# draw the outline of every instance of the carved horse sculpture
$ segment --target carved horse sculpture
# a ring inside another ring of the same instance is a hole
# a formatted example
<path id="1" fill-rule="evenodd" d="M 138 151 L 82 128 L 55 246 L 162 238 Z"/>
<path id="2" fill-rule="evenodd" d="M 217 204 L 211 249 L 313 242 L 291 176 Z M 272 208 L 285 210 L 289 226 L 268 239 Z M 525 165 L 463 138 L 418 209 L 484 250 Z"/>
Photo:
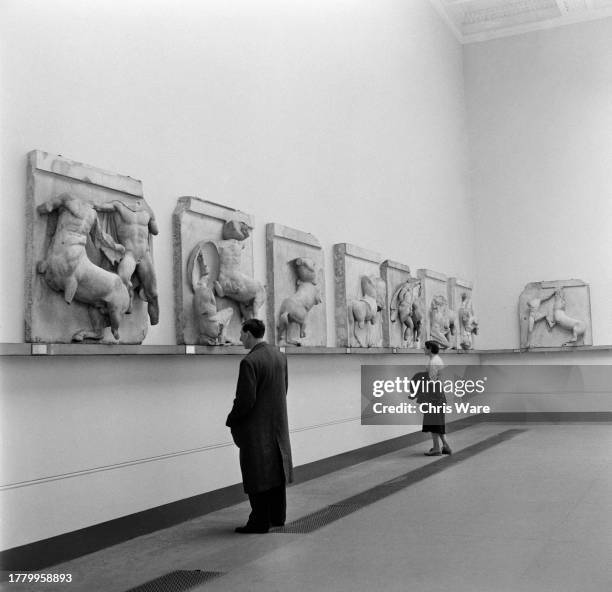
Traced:
<path id="1" fill-rule="evenodd" d="M 198 337 L 198 343 L 204 345 L 222 345 L 231 343 L 225 336 L 225 329 L 229 324 L 233 314 L 233 309 L 229 307 L 218 311 L 213 290 L 209 284 L 209 271 L 202 252 L 202 243 L 198 243 L 190 255 L 187 266 L 187 273 L 193 293 L 193 311 L 196 322 Z"/>
<path id="2" fill-rule="evenodd" d="M 420 342 L 423 317 L 423 306 L 421 300 L 421 282 L 408 281 L 399 285 L 395 291 L 391 299 L 390 312 L 390 321 L 393 323 L 399 321 L 402 328 L 402 341 L 406 347 L 418 347 Z"/>
<path id="3" fill-rule="evenodd" d="M 463 293 L 461 297 L 462 303 L 458 313 L 458 321 L 460 332 L 460 345 L 463 350 L 468 350 L 473 348 L 473 336 L 478 334 L 478 321 L 474 313 L 472 302 L 467 293 Z"/>
<path id="4" fill-rule="evenodd" d="M 316 263 L 311 259 L 303 257 L 291 261 L 295 268 L 297 277 L 296 283 L 297 289 L 294 295 L 283 300 L 280 308 L 278 330 L 278 342 L 281 343 L 283 339 L 290 344 L 301 346 L 301 341 L 289 339 L 289 330 L 292 323 L 299 325 L 300 339 L 306 338 L 306 321 L 309 311 L 316 305 L 322 302 L 320 291 L 317 282 L 317 276 Z"/>
<path id="5" fill-rule="evenodd" d="M 377 325 L 379 318 L 379 314 L 383 309 L 385 305 L 385 294 L 386 286 L 382 278 L 375 276 L 363 276 L 361 279 L 362 297 L 357 300 L 353 300 L 348 303 L 349 325 L 353 323 L 353 334 L 360 347 L 369 347 L 376 345 L 375 341 L 372 337 L 370 329 Z"/>
<path id="6" fill-rule="evenodd" d="M 102 231 L 97 214 L 92 205 L 67 193 L 64 193 L 38 206 L 37 210 L 40 215 L 46 215 L 59 210 L 56 228 L 45 258 L 37 263 L 37 272 L 43 274 L 46 283 L 52 290 L 63 293 L 65 301 L 69 304 L 74 300 L 87 305 L 93 331 L 82 329 L 72 336 L 72 341 L 82 341 L 86 339 L 99 340 L 103 338 L 104 328 L 110 325 L 113 336 L 119 340 L 119 326 L 130 304 L 130 297 L 127 288 L 119 276 L 94 264 L 89 258 L 86 251 L 87 239 L 91 236 L 94 244 L 102 249 L 108 258 L 119 262 L 125 251 L 123 246 L 114 242 L 111 237 Z"/>
<path id="7" fill-rule="evenodd" d="M 573 318 L 566 313 L 566 300 L 563 288 L 556 288 L 552 293 L 545 297 L 542 296 L 531 299 L 527 304 L 529 312 L 528 323 L 528 346 L 531 346 L 532 335 L 535 328 L 536 323 L 545 318 L 547 322 L 547 325 L 550 331 L 557 325 L 563 329 L 572 332 L 572 338 L 561 345 L 566 346 L 572 344 L 577 344 L 580 339 L 584 339 L 584 335 L 586 331 L 586 323 L 582 320 Z M 552 299 L 552 303 L 544 304 Z"/>

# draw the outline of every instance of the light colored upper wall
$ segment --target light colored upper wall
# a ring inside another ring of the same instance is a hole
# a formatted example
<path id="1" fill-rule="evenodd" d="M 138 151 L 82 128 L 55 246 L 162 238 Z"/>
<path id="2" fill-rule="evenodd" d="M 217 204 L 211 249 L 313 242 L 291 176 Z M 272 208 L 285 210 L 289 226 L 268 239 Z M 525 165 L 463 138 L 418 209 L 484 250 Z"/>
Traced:
<path id="1" fill-rule="evenodd" d="M 475 272 L 467 183 L 465 110 L 461 48 L 426 0 L 318 0 L 288 2 L 284 0 L 182 0 L 180 4 L 163 1 L 4 0 L 1 7 L 0 34 L 2 41 L 2 140 L 0 192 L 3 211 L 0 245 L 3 283 L 0 342 L 23 341 L 23 306 L 25 153 L 37 148 L 143 180 L 146 197 L 160 222 L 160 234 L 155 239 L 155 256 L 159 279 L 161 319 L 144 343 L 174 343 L 173 313 L 171 215 L 179 195 L 194 195 L 245 211 L 256 218 L 254 240 L 257 278 L 265 280 L 264 224 L 273 221 L 315 234 L 325 248 L 328 278 L 332 277 L 332 244 L 349 241 L 397 261 L 471 279 Z M 327 281 L 327 299 L 333 301 L 333 281 Z M 330 314 L 329 341 L 335 344 Z"/>
<path id="2" fill-rule="evenodd" d="M 590 283 L 594 345 L 612 344 L 612 267 L 610 263 L 612 252 L 612 18 L 587 23 L 465 46 L 465 74 L 470 136 L 472 183 L 471 189 L 477 208 L 475 237 L 478 263 L 477 282 L 480 291 L 479 315 L 483 331 L 478 347 L 489 348 L 517 347 L 519 343 L 517 304 L 524 285 L 533 281 L 578 278 Z"/>

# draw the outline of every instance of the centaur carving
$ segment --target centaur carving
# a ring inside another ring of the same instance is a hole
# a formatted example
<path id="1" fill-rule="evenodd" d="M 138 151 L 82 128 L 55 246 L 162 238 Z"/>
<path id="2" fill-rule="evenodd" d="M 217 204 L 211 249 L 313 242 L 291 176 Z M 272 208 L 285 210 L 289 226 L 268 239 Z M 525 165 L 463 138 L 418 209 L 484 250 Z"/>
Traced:
<path id="1" fill-rule="evenodd" d="M 551 330 L 556 326 L 571 332 L 572 338 L 562 344 L 564 346 L 573 345 L 577 345 L 580 340 L 584 341 L 584 335 L 587 328 L 586 322 L 580 319 L 574 318 L 567 314 L 566 309 L 567 302 L 563 288 L 559 287 L 547 296 L 540 296 L 532 299 L 527 302 L 528 310 L 529 314 L 528 319 L 528 346 L 532 346 L 532 338 L 535 327 L 538 322 L 545 319 L 549 330 Z"/>
<path id="2" fill-rule="evenodd" d="M 125 253 L 125 247 L 115 242 L 113 238 L 102 230 L 97 214 L 92 204 L 66 193 L 62 194 L 39 205 L 37 210 L 40 215 L 48 215 L 57 210 L 58 214 L 57 223 L 45 258 L 38 262 L 36 271 L 43 276 L 46 283 L 52 290 L 62 293 L 67 304 L 71 304 L 75 300 L 86 305 L 93 330 L 81 329 L 72 336 L 73 341 L 81 342 L 86 339 L 102 340 L 105 326 L 110 326 L 114 338 L 119 340 L 119 327 L 130 305 L 130 298 L 128 289 L 117 274 L 99 267 L 90 260 L 85 247 L 89 238 L 104 252 L 108 259 L 114 262 L 121 261 Z"/>

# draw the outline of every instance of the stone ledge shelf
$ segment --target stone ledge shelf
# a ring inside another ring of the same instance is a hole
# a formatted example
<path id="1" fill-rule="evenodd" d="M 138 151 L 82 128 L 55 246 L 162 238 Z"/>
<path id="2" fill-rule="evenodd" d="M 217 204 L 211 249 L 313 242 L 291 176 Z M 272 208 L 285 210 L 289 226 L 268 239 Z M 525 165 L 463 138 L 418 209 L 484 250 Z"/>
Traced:
<path id="1" fill-rule="evenodd" d="M 0 343 L 0 356 L 69 356 L 92 355 L 244 355 L 248 352 L 242 346 L 162 345 L 124 345 L 102 344 L 53 344 L 31 343 Z M 302 347 L 285 346 L 280 349 L 288 355 L 424 355 L 423 350 L 387 347 L 361 348 L 306 346 Z M 612 345 L 599 345 L 597 346 L 585 346 L 521 349 L 463 350 L 443 350 L 442 355 L 485 355 L 557 353 L 561 352 L 612 351 Z"/>

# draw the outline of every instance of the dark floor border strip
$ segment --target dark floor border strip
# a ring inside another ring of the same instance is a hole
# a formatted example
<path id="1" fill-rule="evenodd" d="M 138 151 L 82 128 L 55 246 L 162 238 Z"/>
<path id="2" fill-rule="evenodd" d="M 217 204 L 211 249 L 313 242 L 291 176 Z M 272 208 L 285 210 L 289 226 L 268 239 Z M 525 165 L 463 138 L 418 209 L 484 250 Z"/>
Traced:
<path id="1" fill-rule="evenodd" d="M 525 430 L 517 429 L 509 429 L 471 445 L 452 455 L 427 464 L 398 477 L 394 478 L 314 512 L 287 524 L 283 527 L 276 528 L 271 532 L 280 533 L 310 533 L 398 492 L 416 483 L 440 472 L 456 464 L 525 432 Z M 343 508 L 339 513 L 338 508 Z"/>
<path id="2" fill-rule="evenodd" d="M 88 527 L 0 552 L 0 569 L 7 571 L 34 571 L 71 560 L 155 531 L 166 528 L 239 503 L 246 499 L 241 483 L 230 486 Z M 298 484 L 415 444 L 428 439 L 428 435 L 418 431 L 296 467 L 294 471 L 294 484 Z M 496 413 L 487 415 L 476 415 L 447 423 L 448 432 L 467 428 L 484 420 L 493 421 L 547 421 L 538 413 L 527 414 Z M 612 413 L 587 413 L 581 421 L 612 421 Z M 556 414 L 553 421 L 559 421 Z M 590 415 L 597 417 L 589 420 Z"/>

